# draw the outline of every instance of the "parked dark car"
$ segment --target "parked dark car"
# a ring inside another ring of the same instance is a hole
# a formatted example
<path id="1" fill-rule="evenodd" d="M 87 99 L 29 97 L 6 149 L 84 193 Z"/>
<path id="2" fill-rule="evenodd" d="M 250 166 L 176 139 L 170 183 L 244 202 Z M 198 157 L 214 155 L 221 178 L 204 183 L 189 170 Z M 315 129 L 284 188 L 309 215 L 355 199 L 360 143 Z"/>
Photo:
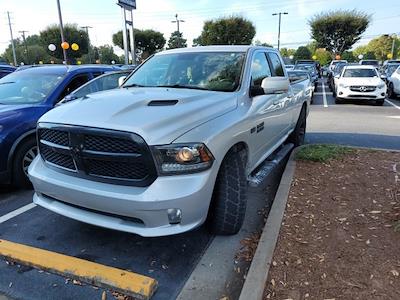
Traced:
<path id="1" fill-rule="evenodd" d="M 381 70 L 380 73 L 381 73 L 381 77 L 387 84 L 389 78 L 397 69 L 400 65 L 400 63 L 389 63 L 385 65 L 384 65 Z"/>
<path id="2" fill-rule="evenodd" d="M 314 84 L 315 88 L 317 87 L 318 83 L 319 74 L 315 64 L 296 64 L 294 70 L 298 70 L 307 71 L 309 74 L 311 78 L 312 83 Z"/>
<path id="3" fill-rule="evenodd" d="M 62 104 L 85 96 L 92 93 L 113 89 L 119 87 L 125 79 L 131 72 L 130 70 L 126 70 L 122 71 L 116 71 L 108 72 L 94 79 L 83 85 L 69 94 L 62 100 L 58 104 Z"/>
<path id="4" fill-rule="evenodd" d="M 33 66 L 18 70 L 0 80 L 0 183 L 8 183 L 12 182 L 15 186 L 22 187 L 26 187 L 30 185 L 27 175 L 27 170 L 31 162 L 37 154 L 36 137 L 35 133 L 37 120 L 45 113 L 51 109 L 62 99 L 68 94 L 93 78 L 101 75 L 105 72 L 117 69 L 117 67 L 97 65 L 68 66 L 62 65 L 53 65 L 49 66 Z"/>
<path id="5" fill-rule="evenodd" d="M 9 74 L 15 71 L 16 69 L 15 67 L 8 65 L 4 65 L 0 64 L 0 79 Z"/>

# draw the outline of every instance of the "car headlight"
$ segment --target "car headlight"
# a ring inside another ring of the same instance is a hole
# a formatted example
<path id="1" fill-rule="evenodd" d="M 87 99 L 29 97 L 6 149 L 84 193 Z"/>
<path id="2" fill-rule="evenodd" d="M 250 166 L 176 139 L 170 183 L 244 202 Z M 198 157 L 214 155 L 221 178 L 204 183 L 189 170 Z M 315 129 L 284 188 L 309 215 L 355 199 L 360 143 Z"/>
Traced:
<path id="1" fill-rule="evenodd" d="M 377 88 L 380 89 L 384 88 L 386 86 L 384 85 L 386 84 L 382 83 L 378 85 Z"/>
<path id="2" fill-rule="evenodd" d="M 185 174 L 199 172 L 209 169 L 212 165 L 214 160 L 214 157 L 205 145 L 201 143 L 190 143 L 186 144 L 173 144 L 162 146 L 155 146 L 151 148 L 156 162 L 158 173 L 161 175 L 166 175 Z"/>

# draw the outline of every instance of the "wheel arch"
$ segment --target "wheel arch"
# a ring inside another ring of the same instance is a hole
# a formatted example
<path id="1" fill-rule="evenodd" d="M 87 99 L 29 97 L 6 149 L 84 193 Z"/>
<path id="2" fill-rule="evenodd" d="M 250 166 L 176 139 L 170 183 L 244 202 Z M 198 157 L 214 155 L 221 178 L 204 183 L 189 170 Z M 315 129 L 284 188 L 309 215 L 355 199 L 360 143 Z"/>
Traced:
<path id="1" fill-rule="evenodd" d="M 14 157 L 16 151 L 26 140 L 30 138 L 35 137 L 36 131 L 36 129 L 31 129 L 33 130 L 30 130 L 21 135 L 13 144 L 10 150 L 8 157 L 7 165 L 10 172 L 12 172 L 12 168 Z"/>

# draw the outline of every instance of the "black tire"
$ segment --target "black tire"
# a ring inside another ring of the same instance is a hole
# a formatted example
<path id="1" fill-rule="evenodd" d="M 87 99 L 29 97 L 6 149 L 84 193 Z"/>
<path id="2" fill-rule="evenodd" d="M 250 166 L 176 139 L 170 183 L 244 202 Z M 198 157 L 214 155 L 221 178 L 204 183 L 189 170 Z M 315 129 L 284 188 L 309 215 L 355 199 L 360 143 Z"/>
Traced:
<path id="1" fill-rule="evenodd" d="M 390 83 L 388 87 L 387 94 L 389 99 L 396 99 L 397 97 L 397 96 L 394 91 L 393 83 Z"/>
<path id="2" fill-rule="evenodd" d="M 229 152 L 224 159 L 222 163 L 217 177 L 212 200 L 209 212 L 208 221 L 208 225 L 211 232 L 218 235 L 232 235 L 237 233 L 242 226 L 245 215 L 247 200 L 247 180 L 245 174 L 245 169 L 243 159 L 240 152 Z"/>
<path id="3" fill-rule="evenodd" d="M 306 108 L 303 106 L 302 110 L 301 110 L 299 118 L 296 124 L 296 126 L 294 130 L 290 135 L 287 141 L 289 143 L 293 143 L 295 148 L 303 144 L 304 142 L 306 130 Z"/>
<path id="4" fill-rule="evenodd" d="M 379 106 L 383 106 L 384 102 L 384 99 L 379 99 L 381 100 L 376 100 L 376 105 Z"/>
<path id="5" fill-rule="evenodd" d="M 27 158 L 32 156 L 29 154 L 33 153 L 37 156 L 37 145 L 35 137 L 30 137 L 24 141 L 18 147 L 14 155 L 13 163 L 13 167 L 12 182 L 15 187 L 22 188 L 29 188 L 32 186 L 30 181 L 26 173 L 27 168 L 30 163 Z"/>

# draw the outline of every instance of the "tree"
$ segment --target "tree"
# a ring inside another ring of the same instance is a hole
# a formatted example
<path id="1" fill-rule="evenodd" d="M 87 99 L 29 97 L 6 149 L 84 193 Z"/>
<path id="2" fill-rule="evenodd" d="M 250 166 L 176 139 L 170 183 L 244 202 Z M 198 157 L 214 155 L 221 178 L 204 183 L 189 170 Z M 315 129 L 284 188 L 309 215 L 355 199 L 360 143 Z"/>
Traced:
<path id="1" fill-rule="evenodd" d="M 260 46 L 273 48 L 273 47 L 272 45 L 265 42 L 262 42 L 258 40 L 257 39 L 254 43 L 255 46 Z"/>
<path id="2" fill-rule="evenodd" d="M 231 16 L 231 17 L 215 19 L 216 20 L 210 20 L 205 22 L 203 28 L 201 35 L 197 38 L 193 40 L 193 44 L 198 45 L 250 45 L 256 33 L 255 27 L 252 22 L 242 17 L 238 16 Z"/>
<path id="3" fill-rule="evenodd" d="M 390 53 L 391 55 L 392 46 L 394 40 L 394 57 L 396 57 L 397 50 L 398 50 L 400 45 L 400 41 L 397 37 L 393 37 L 388 35 L 381 35 L 381 36 L 372 40 L 368 43 L 367 48 L 368 52 L 373 52 L 376 58 L 383 61 L 387 59 L 387 55 Z"/>
<path id="4" fill-rule="evenodd" d="M 183 38 L 182 32 L 176 31 L 172 33 L 168 42 L 168 49 L 182 48 L 187 47 L 187 40 Z"/>
<path id="5" fill-rule="evenodd" d="M 371 16 L 365 13 L 354 10 L 349 11 L 341 10 L 318 14 L 309 20 L 309 24 L 311 27 L 311 36 L 316 42 L 318 48 L 324 48 L 336 54 L 340 54 L 349 49 L 358 41 L 360 40 L 362 33 L 364 33 L 371 21 Z"/>
<path id="6" fill-rule="evenodd" d="M 108 45 L 105 45 L 97 47 L 98 54 L 100 62 L 100 63 L 107 64 L 111 64 L 112 60 L 113 61 L 117 63 L 119 62 L 119 58 L 114 52 L 114 50 L 112 46 Z"/>
<path id="7" fill-rule="evenodd" d="M 346 60 L 349 62 L 354 62 L 356 61 L 356 57 L 354 55 L 353 51 L 346 51 L 342 53 L 341 58 L 341 59 Z"/>
<path id="8" fill-rule="evenodd" d="M 306 46 L 310 51 L 311 53 L 315 53 L 318 48 L 317 43 L 316 41 L 313 41 L 306 45 Z"/>
<path id="9" fill-rule="evenodd" d="M 308 48 L 304 46 L 300 46 L 296 51 L 294 55 L 294 59 L 296 60 L 303 59 L 311 59 L 312 54 Z"/>
<path id="10" fill-rule="evenodd" d="M 73 51 L 71 48 L 67 50 L 68 52 L 68 58 L 74 60 L 80 57 L 84 54 L 87 54 L 88 52 L 89 45 L 87 33 L 83 30 L 79 29 L 76 24 L 66 24 L 64 27 L 64 35 L 65 41 L 72 45 L 72 43 L 76 43 L 79 47 L 79 51 Z M 56 51 L 52 52 L 47 50 L 49 54 L 61 60 L 63 59 L 63 52 L 61 46 L 61 40 L 59 26 L 57 25 L 50 25 L 44 30 L 40 32 L 40 38 L 41 44 L 46 50 L 49 44 L 53 44 L 57 47 Z"/>
<path id="11" fill-rule="evenodd" d="M 139 55 L 141 59 L 144 59 L 158 51 L 162 50 L 164 48 L 166 41 L 162 33 L 157 31 L 151 30 L 142 30 L 134 29 L 135 41 L 135 45 L 137 54 Z M 112 38 L 114 45 L 119 47 L 123 50 L 123 38 L 122 31 L 118 31 L 120 32 L 115 33 Z"/>
<path id="12" fill-rule="evenodd" d="M 41 61 L 47 63 L 51 61 L 51 56 L 47 53 L 45 49 L 41 44 L 33 43 L 33 39 L 28 39 L 27 37 L 26 42 L 26 48 L 24 43 L 19 39 L 15 39 L 14 42 L 15 50 L 18 64 L 24 63 L 25 64 L 37 64 Z M 9 63 L 13 62 L 13 55 L 11 43 L 6 49 L 3 54 L 3 58 Z"/>
<path id="13" fill-rule="evenodd" d="M 314 55 L 316 56 L 316 60 L 322 65 L 327 65 L 332 59 L 331 53 L 325 49 L 321 48 L 319 48 L 315 50 Z"/>
<path id="14" fill-rule="evenodd" d="M 293 57 L 296 51 L 295 49 L 282 48 L 281 47 L 280 52 L 283 57 L 289 57 L 293 55 Z"/>

